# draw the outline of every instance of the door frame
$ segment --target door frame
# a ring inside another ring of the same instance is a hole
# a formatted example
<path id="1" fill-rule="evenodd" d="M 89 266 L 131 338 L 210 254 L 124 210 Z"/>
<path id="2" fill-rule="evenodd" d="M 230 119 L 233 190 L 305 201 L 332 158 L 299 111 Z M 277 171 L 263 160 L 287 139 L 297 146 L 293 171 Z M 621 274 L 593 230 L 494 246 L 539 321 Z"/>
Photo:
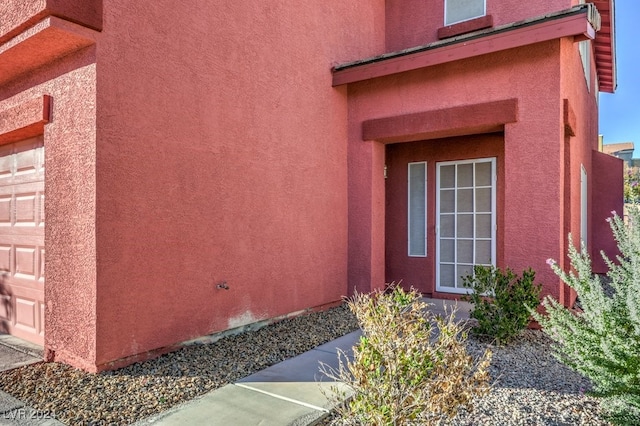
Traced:
<path id="1" fill-rule="evenodd" d="M 436 177 L 435 182 L 435 277 L 435 290 L 441 293 L 468 294 L 472 290 L 459 286 L 455 282 L 453 287 L 443 286 L 440 283 L 440 258 L 441 254 L 440 217 L 441 195 L 440 187 L 441 175 L 441 167 L 448 165 L 473 164 L 486 162 L 490 162 L 492 166 L 491 181 L 491 260 L 490 264 L 496 266 L 497 241 L 496 237 L 497 233 L 497 159 L 495 156 L 461 160 L 436 162 L 435 173 Z M 476 186 L 474 181 L 472 188 L 474 189 L 473 206 L 472 212 L 474 216 L 474 231 L 471 240 L 475 243 L 477 239 L 475 222 L 476 208 L 476 203 L 475 192 Z M 454 265 L 458 266 L 457 257 L 457 245 L 454 245 Z M 454 198 L 456 206 L 453 214 L 457 215 L 457 196 Z M 457 194 L 458 187 L 456 181 L 454 188 Z M 457 235 L 452 238 L 457 242 L 459 237 Z M 475 247 L 473 264 L 476 264 L 475 259 Z"/>

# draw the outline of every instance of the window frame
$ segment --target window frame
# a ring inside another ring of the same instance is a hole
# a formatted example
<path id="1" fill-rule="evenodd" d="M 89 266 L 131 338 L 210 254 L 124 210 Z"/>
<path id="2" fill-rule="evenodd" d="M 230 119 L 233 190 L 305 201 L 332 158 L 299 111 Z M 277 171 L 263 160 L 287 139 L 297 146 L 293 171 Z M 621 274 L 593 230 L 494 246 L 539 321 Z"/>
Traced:
<path id="1" fill-rule="evenodd" d="M 457 166 L 467 164 L 474 164 L 474 172 L 475 170 L 475 165 L 481 163 L 490 163 L 492 170 L 490 181 L 491 195 L 491 230 L 489 238 L 476 236 L 476 230 L 475 219 L 478 214 L 486 214 L 483 212 L 478 212 L 476 206 L 476 199 L 474 195 L 473 213 L 474 235 L 471 239 L 474 243 L 474 256 L 473 265 L 477 265 L 476 260 L 475 242 L 482 240 L 491 240 L 491 265 L 497 266 L 497 218 L 498 214 L 497 209 L 498 178 L 497 163 L 497 156 L 470 159 L 436 162 L 436 199 L 435 216 L 436 236 L 435 243 L 436 247 L 435 252 L 435 257 L 436 275 L 435 290 L 440 293 L 465 294 L 472 292 L 471 289 L 458 286 L 456 281 L 452 287 L 441 285 L 441 268 L 442 264 L 453 264 L 457 270 L 458 264 L 466 264 L 466 262 L 458 262 L 457 255 L 457 250 L 454 254 L 454 262 L 441 262 L 441 243 L 442 239 L 450 239 L 449 237 L 442 237 L 441 232 L 441 189 L 441 167 L 454 165 L 457 174 Z M 469 240 L 469 238 L 457 236 L 457 229 L 451 239 L 459 241 Z M 461 189 L 467 189 L 469 188 L 458 186 L 457 177 L 453 189 L 456 193 Z M 474 173 L 474 181 L 471 187 L 475 190 L 479 187 L 486 190 L 486 185 L 476 185 Z M 454 217 L 458 215 L 457 206 L 457 196 L 455 199 L 456 206 L 453 213 Z M 455 280 L 459 279 L 456 275 Z"/>
<path id="2" fill-rule="evenodd" d="M 589 235 L 588 222 L 588 175 L 586 169 L 583 164 L 581 164 L 580 183 L 580 236 L 581 242 L 586 248 L 588 244 Z"/>
<path id="3" fill-rule="evenodd" d="M 428 250 L 427 245 L 427 202 L 428 188 L 427 161 L 420 161 L 418 162 L 409 162 L 407 166 L 407 253 L 408 257 L 418 257 L 423 258 L 427 257 Z M 424 226 L 423 231 L 424 245 L 424 249 L 422 253 L 412 253 L 412 223 L 411 216 L 412 206 L 411 197 L 412 193 L 411 188 L 411 169 L 412 165 L 418 165 L 420 164 L 424 166 L 424 213 Z"/>
<path id="4" fill-rule="evenodd" d="M 472 16 L 458 21 L 448 22 L 448 15 L 447 11 L 449 2 L 459 1 L 457 0 L 444 0 L 444 25 L 449 26 L 475 19 L 482 17 L 487 15 L 487 0 L 480 0 L 483 4 L 483 10 L 482 14 L 476 16 Z"/>

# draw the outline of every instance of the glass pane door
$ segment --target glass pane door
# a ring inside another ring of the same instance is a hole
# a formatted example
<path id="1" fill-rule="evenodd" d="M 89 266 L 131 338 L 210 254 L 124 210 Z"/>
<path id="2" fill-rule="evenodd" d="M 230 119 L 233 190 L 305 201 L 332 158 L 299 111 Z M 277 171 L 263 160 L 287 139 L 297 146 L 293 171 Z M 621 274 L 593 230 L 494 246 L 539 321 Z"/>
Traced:
<path id="1" fill-rule="evenodd" d="M 495 169 L 495 158 L 451 162 L 442 162 L 437 164 L 436 230 L 437 234 L 436 261 L 436 291 L 455 293 L 467 293 L 462 284 L 462 277 L 473 272 L 473 265 L 495 265 L 495 189 L 496 176 Z"/>

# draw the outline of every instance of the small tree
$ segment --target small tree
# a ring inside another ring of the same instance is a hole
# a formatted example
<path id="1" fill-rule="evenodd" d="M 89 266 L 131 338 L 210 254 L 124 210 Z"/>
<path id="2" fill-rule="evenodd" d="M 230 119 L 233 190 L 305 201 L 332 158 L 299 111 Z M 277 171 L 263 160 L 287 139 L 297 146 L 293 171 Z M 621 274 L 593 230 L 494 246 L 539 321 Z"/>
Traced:
<path id="1" fill-rule="evenodd" d="M 407 292 L 396 286 L 388 294 L 377 292 L 370 295 L 357 294 L 347 303 L 357 318 L 364 334 L 354 349 L 353 361 L 343 352 L 339 353 L 340 364 L 337 370 L 322 364 L 321 369 L 328 377 L 346 384 L 353 392 L 351 399 L 337 408 L 339 417 L 334 423 L 346 425 L 425 425 L 436 424 L 443 419 L 454 417 L 460 407 L 472 408 L 473 398 L 487 393 L 489 389 L 488 368 L 492 354 L 487 351 L 481 359 L 475 360 L 467 353 L 465 345 L 466 335 L 462 328 L 454 319 L 454 311 L 444 318 L 434 316 L 415 290 Z"/>
<path id="2" fill-rule="evenodd" d="M 621 424 L 640 424 L 640 213 L 637 208 L 632 208 L 628 227 L 614 211 L 613 218 L 608 219 L 621 254 L 615 263 L 602 254 L 609 268 L 607 275 L 610 287 L 606 289 L 600 276 L 592 274 L 591 261 L 583 244 L 580 252 L 570 243 L 569 256 L 574 270 L 568 273 L 561 270 L 553 260 L 548 261 L 554 271 L 563 281 L 576 290 L 583 313 L 572 313 L 549 295 L 543 302 L 547 315 L 534 314 L 544 330 L 555 342 L 554 348 L 556 357 L 571 368 L 590 379 L 594 386 L 594 395 L 606 398 L 608 403 L 606 408 L 613 422 Z"/>

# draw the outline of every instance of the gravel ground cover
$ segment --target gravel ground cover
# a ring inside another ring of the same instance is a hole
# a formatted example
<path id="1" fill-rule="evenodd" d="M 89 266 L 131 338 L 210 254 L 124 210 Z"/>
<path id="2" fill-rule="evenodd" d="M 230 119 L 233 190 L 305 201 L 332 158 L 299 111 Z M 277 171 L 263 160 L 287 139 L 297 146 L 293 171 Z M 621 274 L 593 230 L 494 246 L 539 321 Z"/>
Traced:
<path id="1" fill-rule="evenodd" d="M 477 401 L 473 413 L 462 413 L 450 424 L 460 425 L 610 425 L 603 418 L 599 401 L 587 395 L 591 385 L 589 381 L 562 364 L 553 357 L 550 349 L 552 342 L 540 330 L 526 330 L 515 343 L 502 347 L 491 346 L 493 357 L 490 369 L 491 376 L 494 381 L 492 389 L 489 395 Z M 468 341 L 467 349 L 473 354 L 480 355 L 490 344 L 472 336 Z"/>
<path id="2" fill-rule="evenodd" d="M 357 328 L 355 319 L 345 306 L 281 321 L 258 330 L 224 338 L 214 343 L 193 345 L 153 360 L 140 363 L 112 372 L 89 374 L 58 363 L 39 363 L 0 373 L 0 388 L 37 409 L 53 412 L 59 420 L 69 425 L 127 425 L 253 373 L 345 334 Z M 609 425 L 602 417 L 598 401 L 586 395 L 590 385 L 588 381 L 556 361 L 550 353 L 550 340 L 540 331 L 526 330 L 516 342 L 504 347 L 496 347 L 474 336 L 468 339 L 468 348 L 472 354 L 479 354 L 490 346 L 494 354 L 491 369 L 494 385 L 489 395 L 477 401 L 475 410 L 471 413 L 460 413 L 450 425 Z M 322 424 L 330 424 L 330 417 Z"/>
<path id="3" fill-rule="evenodd" d="M 355 318 L 344 305 L 321 312 L 316 312 L 281 321 L 257 330 L 223 338 L 211 344 L 195 344 L 152 360 L 135 364 L 115 371 L 96 374 L 87 373 L 59 363 L 39 363 L 0 373 L 0 389 L 24 401 L 35 409 L 53 413 L 58 420 L 69 425 L 127 425 L 240 379 L 286 359 L 296 356 L 313 348 L 357 329 Z"/>
<path id="4" fill-rule="evenodd" d="M 493 355 L 490 371 L 493 383 L 490 394 L 477 400 L 473 412 L 462 412 L 451 421 L 444 423 L 450 426 L 469 426 L 544 425 L 565 426 L 586 425 L 610 425 L 603 418 L 599 401 L 586 395 L 591 386 L 589 381 L 557 361 L 551 354 L 550 348 L 551 342 L 540 330 L 526 330 L 514 343 L 501 347 L 492 345 L 485 339 L 470 336 L 467 342 L 467 348 L 472 355 L 479 356 L 488 348 L 492 349 Z M 331 425 L 337 418 L 333 413 L 320 424 Z"/>

